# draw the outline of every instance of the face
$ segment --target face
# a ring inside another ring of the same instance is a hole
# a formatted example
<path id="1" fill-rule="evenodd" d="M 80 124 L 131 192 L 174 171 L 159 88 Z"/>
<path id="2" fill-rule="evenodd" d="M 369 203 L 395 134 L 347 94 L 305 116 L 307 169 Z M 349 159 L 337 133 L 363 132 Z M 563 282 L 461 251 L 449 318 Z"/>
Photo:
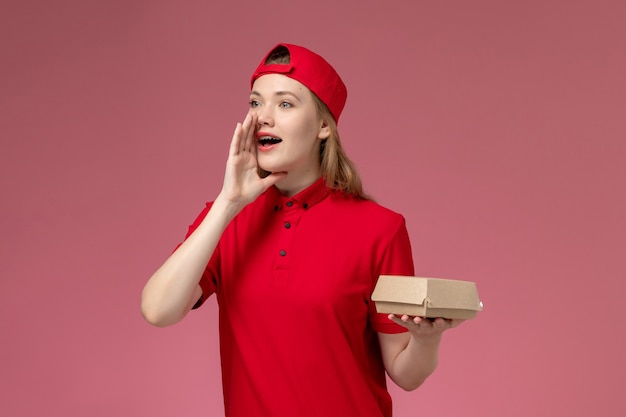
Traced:
<path id="1" fill-rule="evenodd" d="M 319 149 L 321 141 L 329 136 L 330 129 L 317 112 L 313 94 L 309 89 L 299 82 L 281 74 L 267 74 L 255 80 L 250 97 L 250 112 L 257 114 L 257 136 L 258 150 L 257 155 L 259 166 L 268 172 L 287 172 L 286 181 L 299 183 L 314 182 L 320 175 Z"/>

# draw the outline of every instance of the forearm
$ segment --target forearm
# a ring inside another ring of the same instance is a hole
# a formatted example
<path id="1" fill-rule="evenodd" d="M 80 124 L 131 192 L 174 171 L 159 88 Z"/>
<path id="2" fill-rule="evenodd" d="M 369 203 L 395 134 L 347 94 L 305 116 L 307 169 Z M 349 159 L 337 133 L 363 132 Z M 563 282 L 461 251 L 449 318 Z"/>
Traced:
<path id="1" fill-rule="evenodd" d="M 205 218 L 198 227 L 152 276 L 145 286 L 142 293 L 141 308 L 142 313 L 148 322 L 157 326 L 166 326 L 182 320 L 197 300 L 197 290 L 199 281 L 214 251 L 225 228 L 241 208 L 224 201 L 218 197 Z"/>
<path id="2" fill-rule="evenodd" d="M 252 202 L 268 188 L 287 175 L 286 173 L 274 173 L 264 178 L 259 177 L 256 156 L 256 143 L 255 128 L 257 124 L 257 116 L 249 112 L 242 124 L 237 124 L 230 146 L 222 190 L 214 202 L 209 212 L 199 226 L 153 275 L 143 289 L 141 307 L 142 313 L 148 322 L 158 326 L 166 326 L 180 321 L 192 307 L 200 294 L 198 284 L 223 232 L 234 217 L 248 204 Z"/>
<path id="3" fill-rule="evenodd" d="M 399 352 L 389 367 L 387 371 L 391 379 L 401 388 L 408 391 L 418 388 L 434 371 L 438 365 L 439 353 L 439 347 L 441 339 L 441 334 L 433 335 L 426 338 L 419 338 L 409 332 L 410 336 L 404 349 Z"/>

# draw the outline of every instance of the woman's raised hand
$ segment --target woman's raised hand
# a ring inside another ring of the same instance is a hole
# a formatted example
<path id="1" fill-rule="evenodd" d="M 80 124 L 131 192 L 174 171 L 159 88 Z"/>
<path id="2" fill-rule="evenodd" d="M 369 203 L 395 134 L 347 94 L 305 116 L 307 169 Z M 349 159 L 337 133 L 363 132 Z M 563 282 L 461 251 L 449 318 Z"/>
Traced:
<path id="1" fill-rule="evenodd" d="M 253 201 L 268 188 L 286 175 L 286 173 L 274 173 L 264 178 L 258 175 L 256 127 L 257 121 L 257 116 L 249 111 L 242 123 L 237 123 L 230 146 L 223 186 L 220 195 L 225 201 L 239 205 L 242 208 Z"/>

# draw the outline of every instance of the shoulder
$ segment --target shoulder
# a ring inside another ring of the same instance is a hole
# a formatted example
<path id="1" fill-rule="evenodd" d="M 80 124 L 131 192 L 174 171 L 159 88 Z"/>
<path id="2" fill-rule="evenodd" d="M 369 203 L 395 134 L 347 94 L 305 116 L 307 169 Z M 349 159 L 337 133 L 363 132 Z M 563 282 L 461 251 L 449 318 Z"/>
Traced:
<path id="1" fill-rule="evenodd" d="M 353 210 L 354 214 L 373 215 L 380 216 L 381 218 L 398 219 L 404 218 L 401 214 L 382 205 L 372 200 L 359 198 L 337 191 L 330 194 L 330 198 L 331 202 L 338 207 L 341 207 L 346 209 Z"/>
<path id="2" fill-rule="evenodd" d="M 329 198 L 329 209 L 332 210 L 332 215 L 350 219 L 367 227 L 380 228 L 387 230 L 396 230 L 401 227 L 405 227 L 405 219 L 403 215 L 380 204 L 372 200 L 363 199 L 354 197 L 341 192 L 332 192 Z"/>

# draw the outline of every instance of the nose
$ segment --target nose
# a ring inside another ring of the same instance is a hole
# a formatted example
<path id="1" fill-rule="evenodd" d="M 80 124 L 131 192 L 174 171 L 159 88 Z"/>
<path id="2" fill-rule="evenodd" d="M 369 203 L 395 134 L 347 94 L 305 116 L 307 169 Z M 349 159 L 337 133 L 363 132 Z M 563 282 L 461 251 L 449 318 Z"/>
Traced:
<path id="1" fill-rule="evenodd" d="M 268 106 L 263 106 L 256 109 L 257 121 L 258 126 L 273 126 L 274 122 L 272 111 Z"/>

